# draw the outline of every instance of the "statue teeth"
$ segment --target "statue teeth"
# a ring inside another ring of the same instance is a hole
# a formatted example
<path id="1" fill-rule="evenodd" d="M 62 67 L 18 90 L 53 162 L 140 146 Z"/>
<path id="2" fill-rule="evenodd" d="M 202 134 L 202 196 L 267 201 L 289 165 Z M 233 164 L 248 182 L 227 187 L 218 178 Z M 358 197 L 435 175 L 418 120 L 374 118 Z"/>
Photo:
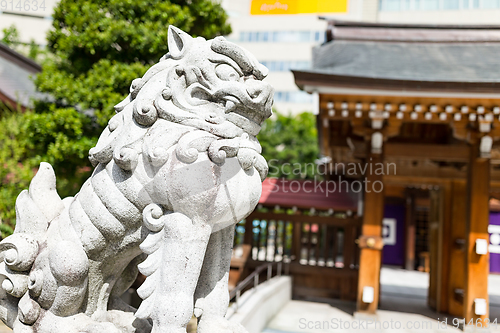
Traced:
<path id="1" fill-rule="evenodd" d="M 226 108 L 225 112 L 227 113 L 231 112 L 235 109 L 236 105 L 233 101 L 228 100 L 226 103 Z"/>

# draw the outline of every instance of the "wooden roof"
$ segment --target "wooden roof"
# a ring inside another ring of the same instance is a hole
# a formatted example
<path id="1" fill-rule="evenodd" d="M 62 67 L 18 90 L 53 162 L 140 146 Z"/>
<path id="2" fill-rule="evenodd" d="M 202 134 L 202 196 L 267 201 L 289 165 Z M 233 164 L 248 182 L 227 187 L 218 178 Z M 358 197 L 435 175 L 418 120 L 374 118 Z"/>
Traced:
<path id="1" fill-rule="evenodd" d="M 500 41 L 500 25 L 479 25 L 419 24 L 382 23 L 366 22 L 355 22 L 336 20 L 328 20 L 327 41 L 345 39 L 356 40 L 417 41 L 442 42 L 471 42 Z"/>
<path id="2" fill-rule="evenodd" d="M 355 23 L 350 22 L 329 21 L 326 43 L 313 49 L 313 65 L 311 69 L 294 71 L 296 83 L 300 88 L 312 92 L 319 86 L 350 88 L 446 92 L 489 93 L 499 95 L 500 77 L 500 26 L 441 26 Z"/>
<path id="3" fill-rule="evenodd" d="M 263 183 L 262 194 L 259 203 L 266 206 L 295 207 L 299 209 L 308 209 L 312 208 L 319 210 L 350 211 L 356 213 L 358 206 L 358 198 L 361 194 L 346 190 L 345 185 L 341 189 L 336 181 L 337 191 L 331 191 L 333 188 L 330 182 L 330 192 L 327 191 L 327 182 L 319 180 L 312 181 L 302 180 L 291 180 L 272 178 L 266 178 Z"/>

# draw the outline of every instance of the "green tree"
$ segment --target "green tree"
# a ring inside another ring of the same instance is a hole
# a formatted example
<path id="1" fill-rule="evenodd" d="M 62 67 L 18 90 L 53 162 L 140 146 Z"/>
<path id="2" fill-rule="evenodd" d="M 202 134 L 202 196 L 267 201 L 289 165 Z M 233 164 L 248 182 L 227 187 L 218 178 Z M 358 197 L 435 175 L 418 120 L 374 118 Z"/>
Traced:
<path id="1" fill-rule="evenodd" d="M 20 44 L 19 36 L 19 32 L 18 31 L 14 25 L 9 26 L 9 27 L 2 29 L 3 36 L 1 40 L 0 41 L 8 46 L 12 48 L 14 48 L 19 44 Z"/>
<path id="2" fill-rule="evenodd" d="M 263 154 L 270 166 L 269 173 L 269 177 L 281 177 L 290 179 L 311 178 L 315 175 L 315 161 L 319 155 L 316 124 L 316 118 L 312 113 L 306 112 L 294 116 L 290 115 L 285 115 L 275 111 L 274 116 L 266 121 L 258 137 L 263 149 Z"/>
<path id="3" fill-rule="evenodd" d="M 15 221 L 14 202 L 21 189 L 26 188 L 41 160 L 53 164 L 57 177 L 57 187 L 61 196 L 74 195 L 92 171 L 87 156 L 88 151 L 96 142 L 99 135 L 114 112 L 113 107 L 127 95 L 132 80 L 143 75 L 150 66 L 158 61 L 167 51 L 168 26 L 172 24 L 193 35 L 208 38 L 231 33 L 231 29 L 227 21 L 227 15 L 219 4 L 210 0 L 155 0 L 151 1 L 133 0 L 90 1 L 86 0 L 60 0 L 53 14 L 53 26 L 47 37 L 47 49 L 48 55 L 43 64 L 43 69 L 35 81 L 39 90 L 50 96 L 50 101 L 36 101 L 34 110 L 22 114 L 10 113 L 0 118 L 0 128 L 9 130 L 0 131 L 0 182 L 0 217 L 3 221 L 2 235 L 8 234 Z M 15 37 L 10 30 L 10 38 Z"/>
<path id="4" fill-rule="evenodd" d="M 25 43 L 21 42 L 19 37 L 19 33 L 15 25 L 12 25 L 2 30 L 3 35 L 0 42 L 5 44 L 16 51 L 36 61 L 40 59 L 45 52 L 36 44 L 34 40 L 31 40 L 30 43 Z"/>

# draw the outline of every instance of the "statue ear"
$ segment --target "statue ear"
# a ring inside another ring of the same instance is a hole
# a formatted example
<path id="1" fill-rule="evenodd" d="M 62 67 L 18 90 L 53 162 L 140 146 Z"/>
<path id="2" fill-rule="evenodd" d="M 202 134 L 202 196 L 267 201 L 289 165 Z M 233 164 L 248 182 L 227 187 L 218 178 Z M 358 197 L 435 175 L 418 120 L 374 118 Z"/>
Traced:
<path id="1" fill-rule="evenodd" d="M 184 54 L 186 49 L 187 49 L 190 42 L 193 38 L 189 35 L 183 31 L 172 25 L 168 26 L 168 41 L 169 53 L 172 58 L 176 59 L 180 58 Z"/>

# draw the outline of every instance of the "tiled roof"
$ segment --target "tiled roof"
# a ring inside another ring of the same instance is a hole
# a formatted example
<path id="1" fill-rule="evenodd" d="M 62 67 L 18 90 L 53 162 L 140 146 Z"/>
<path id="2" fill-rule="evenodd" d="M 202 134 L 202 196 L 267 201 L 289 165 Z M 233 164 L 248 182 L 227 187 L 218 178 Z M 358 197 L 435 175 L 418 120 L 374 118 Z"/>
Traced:
<path id="1" fill-rule="evenodd" d="M 300 209 L 305 209 L 314 208 L 318 210 L 325 210 L 332 209 L 336 211 L 347 211 L 356 212 L 358 207 L 359 193 L 353 192 L 347 184 L 341 184 L 336 181 L 329 181 L 329 182 L 317 180 L 291 180 L 272 178 L 266 178 L 263 183 L 262 190 L 262 194 L 259 203 L 267 206 L 296 207 Z"/>
<path id="2" fill-rule="evenodd" d="M 353 83 L 358 78 L 368 79 L 395 80 L 410 82 L 430 82 L 472 84 L 482 83 L 494 85 L 500 81 L 500 26 L 437 26 L 390 24 L 329 21 L 327 32 L 327 42 L 314 48 L 312 68 L 295 72 L 305 74 L 335 76 L 345 79 L 351 77 Z"/>
<path id="3" fill-rule="evenodd" d="M 313 49 L 313 67 L 311 71 L 329 74 L 400 80 L 432 81 L 481 82 L 500 82 L 500 42 L 475 43 L 465 42 L 438 43 L 434 42 L 401 42 L 342 40 L 335 40 Z"/>
<path id="4" fill-rule="evenodd" d="M 5 45 L 0 43 L 0 99 L 10 103 L 18 103 L 24 107 L 31 107 L 31 99 L 36 97 L 41 94 L 37 93 L 33 81 L 33 77 L 42 69 L 38 64 L 14 51 Z"/>

